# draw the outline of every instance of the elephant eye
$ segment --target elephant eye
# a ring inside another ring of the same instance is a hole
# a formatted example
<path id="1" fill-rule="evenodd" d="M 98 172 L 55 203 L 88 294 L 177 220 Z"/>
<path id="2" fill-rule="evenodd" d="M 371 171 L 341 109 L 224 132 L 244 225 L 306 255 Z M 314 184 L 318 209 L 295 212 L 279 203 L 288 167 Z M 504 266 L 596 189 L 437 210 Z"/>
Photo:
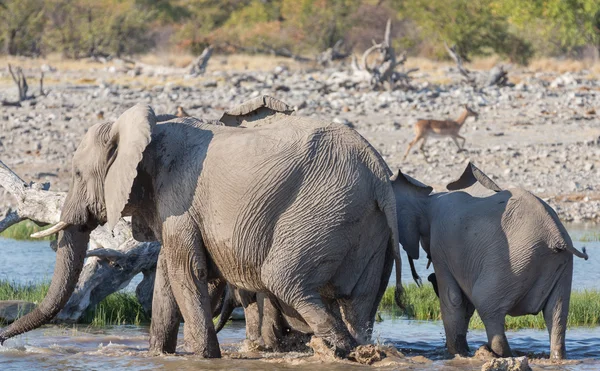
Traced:
<path id="1" fill-rule="evenodd" d="M 78 170 L 75 171 L 75 175 L 77 178 L 81 178 L 81 172 Z"/>

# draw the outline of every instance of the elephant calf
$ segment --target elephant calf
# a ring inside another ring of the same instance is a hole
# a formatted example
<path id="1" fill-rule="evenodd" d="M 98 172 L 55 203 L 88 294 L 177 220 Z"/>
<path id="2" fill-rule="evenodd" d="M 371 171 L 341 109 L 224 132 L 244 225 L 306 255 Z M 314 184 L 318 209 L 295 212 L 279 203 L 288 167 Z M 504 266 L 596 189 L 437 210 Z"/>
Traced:
<path id="1" fill-rule="evenodd" d="M 446 186 L 451 192 L 431 194 L 431 188 L 400 172 L 392 180 L 397 202 L 399 239 L 411 259 L 419 259 L 419 241 L 433 263 L 435 274 L 429 278 L 438 291 L 448 350 L 454 354 L 466 354 L 469 350 L 466 339 L 469 321 L 476 308 L 485 326 L 489 346 L 496 355 L 504 357 L 512 355 L 505 334 L 505 315 L 518 316 L 542 312 L 550 335 L 551 359 L 565 358 L 565 336 L 573 270 L 573 255 L 587 260 L 587 254 L 574 248 L 570 237 L 553 209 L 540 199 L 524 189 L 501 190 L 491 179 L 470 163 L 460 179 Z M 477 185 L 486 187 L 487 197 L 476 197 L 462 190 Z"/>

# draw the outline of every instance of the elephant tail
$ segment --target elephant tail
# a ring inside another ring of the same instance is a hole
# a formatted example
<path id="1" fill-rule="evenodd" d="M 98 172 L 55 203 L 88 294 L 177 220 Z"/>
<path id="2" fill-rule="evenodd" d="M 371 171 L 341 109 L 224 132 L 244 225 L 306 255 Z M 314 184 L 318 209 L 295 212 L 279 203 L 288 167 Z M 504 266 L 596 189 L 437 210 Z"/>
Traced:
<path id="1" fill-rule="evenodd" d="M 385 213 L 388 226 L 390 230 L 390 235 L 389 248 L 391 248 L 394 256 L 396 282 L 395 291 L 395 302 L 401 309 L 405 308 L 403 301 L 403 288 L 401 280 L 401 275 L 402 269 L 399 240 L 395 196 L 392 187 L 387 183 L 386 183 L 384 200 L 378 200 L 379 208 Z"/>
<path id="2" fill-rule="evenodd" d="M 588 260 L 589 257 L 586 251 L 586 247 L 582 247 L 582 251 L 581 252 L 575 248 L 572 244 L 567 244 L 564 250 L 565 250 L 580 258 L 583 258 L 584 260 Z"/>
<path id="3" fill-rule="evenodd" d="M 216 334 L 223 328 L 233 312 L 236 306 L 234 295 L 230 295 L 230 291 L 229 288 L 223 301 L 219 319 L 215 327 Z"/>

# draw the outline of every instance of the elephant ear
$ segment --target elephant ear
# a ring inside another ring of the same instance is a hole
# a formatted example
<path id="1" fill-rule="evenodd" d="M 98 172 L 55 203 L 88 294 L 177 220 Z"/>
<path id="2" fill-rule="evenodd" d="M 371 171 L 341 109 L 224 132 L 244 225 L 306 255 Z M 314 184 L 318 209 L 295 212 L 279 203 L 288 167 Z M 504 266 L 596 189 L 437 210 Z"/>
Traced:
<path id="1" fill-rule="evenodd" d="M 249 100 L 234 108 L 225 112 L 222 116 L 219 121 L 227 126 L 236 126 L 255 127 L 270 123 L 271 119 L 280 117 L 283 115 L 290 115 L 294 112 L 294 108 L 279 100 L 267 95 L 263 95 Z"/>
<path id="2" fill-rule="evenodd" d="M 137 167 L 143 156 L 143 152 L 151 140 L 152 132 L 156 124 L 156 118 L 154 112 L 150 106 L 143 104 L 138 104 L 123 113 L 112 126 L 110 133 L 111 146 L 115 148 L 111 165 L 108 170 L 105 181 L 105 198 L 108 226 L 111 231 L 119 219 L 123 210 L 129 199 L 133 183 L 137 173 Z"/>
<path id="3" fill-rule="evenodd" d="M 470 187 L 478 183 L 482 185 L 489 190 L 496 192 L 502 191 L 502 189 L 485 174 L 472 163 L 470 161 L 463 173 L 459 179 L 455 181 L 450 183 L 446 186 L 447 190 L 452 191 L 465 189 Z"/>
<path id="4" fill-rule="evenodd" d="M 426 185 L 411 177 L 401 172 L 399 169 L 397 174 L 391 177 L 391 181 L 394 185 L 402 187 L 405 189 L 414 191 L 423 196 L 428 196 L 434 189 L 430 186 Z"/>

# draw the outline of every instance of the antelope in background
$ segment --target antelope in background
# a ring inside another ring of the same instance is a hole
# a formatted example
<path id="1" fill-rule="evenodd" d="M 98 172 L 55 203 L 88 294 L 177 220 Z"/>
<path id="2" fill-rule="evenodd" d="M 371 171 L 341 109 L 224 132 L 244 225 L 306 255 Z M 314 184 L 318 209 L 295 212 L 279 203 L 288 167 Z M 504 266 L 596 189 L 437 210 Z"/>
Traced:
<path id="1" fill-rule="evenodd" d="M 426 141 L 429 136 L 436 137 L 451 137 L 458 148 L 459 152 L 463 150 L 466 139 L 460 135 L 458 133 L 464 123 L 468 117 L 474 117 L 476 121 L 478 117 L 478 113 L 474 111 L 465 104 L 464 106 L 465 110 L 456 121 L 450 120 L 433 120 L 421 119 L 417 121 L 414 127 L 416 136 L 409 144 L 409 147 L 404 155 L 403 160 L 407 157 L 412 147 L 420 140 L 423 140 L 419 148 L 425 157 L 424 148 Z M 459 145 L 457 138 L 462 140 L 462 145 Z"/>

